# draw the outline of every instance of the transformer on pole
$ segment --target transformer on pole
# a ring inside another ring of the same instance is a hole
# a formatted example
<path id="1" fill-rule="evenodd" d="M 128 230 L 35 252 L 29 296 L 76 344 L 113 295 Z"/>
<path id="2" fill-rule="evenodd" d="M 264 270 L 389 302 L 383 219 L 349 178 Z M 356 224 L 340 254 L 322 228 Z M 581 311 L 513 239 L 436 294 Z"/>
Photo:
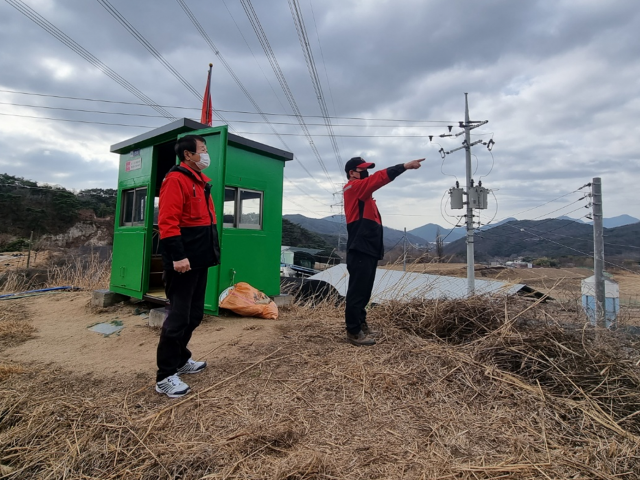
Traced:
<path id="1" fill-rule="evenodd" d="M 478 182 L 478 185 L 474 185 L 474 181 L 471 175 L 471 147 L 478 144 L 484 144 L 490 150 L 495 142 L 491 139 L 488 143 L 480 140 L 471 143 L 470 131 L 488 123 L 488 121 L 470 121 L 468 101 L 468 94 L 465 92 L 465 120 L 459 124 L 464 130 L 456 134 L 443 134 L 442 137 L 466 135 L 461 147 L 448 151 L 440 150 L 442 157 L 458 150 L 465 149 L 466 157 L 466 190 L 461 189 L 458 182 L 449 191 L 451 209 L 463 209 L 466 204 L 466 233 L 467 255 L 467 278 L 468 282 L 467 293 L 470 297 L 475 293 L 474 246 L 473 209 L 487 209 L 488 189 L 482 186 L 482 182 Z M 464 195 L 468 197 L 464 202 Z"/>

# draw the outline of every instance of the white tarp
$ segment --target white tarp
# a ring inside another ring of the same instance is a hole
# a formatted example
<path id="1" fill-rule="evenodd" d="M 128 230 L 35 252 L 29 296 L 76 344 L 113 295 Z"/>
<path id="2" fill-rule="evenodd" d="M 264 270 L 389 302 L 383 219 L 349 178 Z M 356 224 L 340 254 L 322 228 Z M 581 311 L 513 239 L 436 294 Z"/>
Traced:
<path id="1" fill-rule="evenodd" d="M 408 300 L 416 298 L 433 299 L 446 298 L 450 299 L 465 298 L 467 294 L 467 279 L 463 278 L 415 273 L 390 270 L 379 268 L 376 271 L 376 276 L 372 293 L 371 301 L 375 303 L 391 300 Z M 346 296 L 349 274 L 345 264 L 341 264 L 314 275 L 308 278 L 325 281 L 335 287 L 342 296 Z M 476 295 L 493 294 L 514 294 L 526 285 L 490 280 L 481 280 L 475 279 L 475 291 Z"/>

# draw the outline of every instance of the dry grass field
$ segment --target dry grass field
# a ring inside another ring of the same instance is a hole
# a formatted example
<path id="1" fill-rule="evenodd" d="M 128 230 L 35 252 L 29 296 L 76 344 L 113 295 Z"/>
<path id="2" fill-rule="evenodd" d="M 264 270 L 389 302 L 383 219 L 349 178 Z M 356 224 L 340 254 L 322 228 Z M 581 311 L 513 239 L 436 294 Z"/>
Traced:
<path id="1" fill-rule="evenodd" d="M 341 309 L 333 304 L 297 304 L 281 311 L 278 321 L 234 316 L 207 317 L 192 339 L 194 355 L 209 362 L 206 371 L 186 378 L 194 392 L 179 400 L 166 399 L 153 391 L 157 330 L 147 327 L 142 304 L 124 303 L 100 310 L 89 306 L 90 291 L 101 277 L 89 262 L 51 279 L 81 281 L 87 271 L 85 289 L 0 301 L 0 478 L 13 479 L 512 479 L 640 479 L 640 337 L 620 332 L 599 332 L 587 326 L 575 301 L 535 302 L 514 298 L 473 298 L 455 301 L 418 301 L 380 305 L 369 310 L 370 323 L 380 331 L 376 347 L 357 348 L 345 343 Z M 558 289 L 557 280 L 579 282 L 579 271 L 535 270 L 527 283 Z M 118 335 L 103 336 L 87 329 L 97 322 L 119 322 L 124 327 Z M 463 265 L 435 265 L 441 271 L 465 270 Z"/>

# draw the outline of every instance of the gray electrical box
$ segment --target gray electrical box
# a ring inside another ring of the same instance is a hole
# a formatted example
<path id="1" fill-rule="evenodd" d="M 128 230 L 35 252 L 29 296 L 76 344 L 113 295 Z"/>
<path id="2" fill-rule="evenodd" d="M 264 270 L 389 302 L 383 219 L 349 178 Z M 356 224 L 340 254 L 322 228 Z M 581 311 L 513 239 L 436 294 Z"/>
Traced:
<path id="1" fill-rule="evenodd" d="M 462 209 L 464 204 L 463 199 L 463 188 L 457 188 L 453 187 L 449 189 L 450 197 L 450 204 L 452 209 Z"/>
<path id="2" fill-rule="evenodd" d="M 468 198 L 469 196 L 469 203 L 472 208 L 479 209 L 486 209 L 487 207 L 488 189 L 479 185 L 474 187 L 470 188 Z"/>

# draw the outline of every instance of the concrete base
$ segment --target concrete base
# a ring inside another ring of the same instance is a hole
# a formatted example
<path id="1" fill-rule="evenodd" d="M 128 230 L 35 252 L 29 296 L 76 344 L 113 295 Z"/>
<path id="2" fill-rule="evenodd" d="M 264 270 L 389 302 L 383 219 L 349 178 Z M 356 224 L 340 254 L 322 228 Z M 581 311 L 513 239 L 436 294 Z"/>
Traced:
<path id="1" fill-rule="evenodd" d="M 151 309 L 149 313 L 148 325 L 151 327 L 161 328 L 163 324 L 166 317 L 166 309 L 163 307 L 159 308 Z"/>
<path id="2" fill-rule="evenodd" d="M 283 307 L 292 305 L 294 301 L 294 297 L 291 295 L 287 294 L 283 294 L 283 295 L 272 296 L 271 299 L 275 302 L 278 307 Z"/>
<path id="3" fill-rule="evenodd" d="M 97 307 L 102 307 L 102 308 L 111 306 L 126 300 L 128 299 L 128 297 L 105 289 L 101 289 L 93 291 L 91 301 L 91 305 Z"/>

